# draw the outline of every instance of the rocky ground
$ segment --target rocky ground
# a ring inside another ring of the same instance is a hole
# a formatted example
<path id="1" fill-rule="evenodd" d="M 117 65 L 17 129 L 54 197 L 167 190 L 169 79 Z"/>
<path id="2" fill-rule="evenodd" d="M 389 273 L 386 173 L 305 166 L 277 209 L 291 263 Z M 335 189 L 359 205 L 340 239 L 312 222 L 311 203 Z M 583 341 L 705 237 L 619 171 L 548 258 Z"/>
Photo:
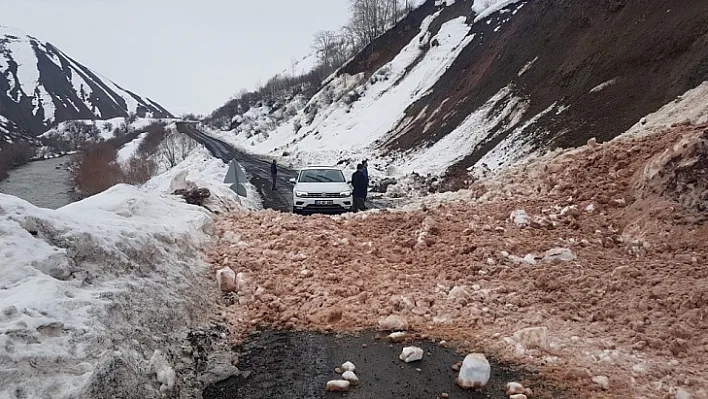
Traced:
<path id="1" fill-rule="evenodd" d="M 343 217 L 303 217 L 270 211 L 235 214 L 223 218 L 218 225 L 223 241 L 208 254 L 215 271 L 227 266 L 237 273 L 234 302 L 221 310 L 237 342 L 258 326 L 286 329 L 349 332 L 378 328 L 409 330 L 413 337 L 443 339 L 466 351 L 482 352 L 501 360 L 537 367 L 556 387 L 567 388 L 580 397 L 708 398 L 708 270 L 704 267 L 708 258 L 708 133 L 707 126 L 680 126 L 664 134 L 597 145 L 592 139 L 585 147 L 560 155 L 549 156 L 476 184 L 468 191 L 456 193 L 455 202 L 428 204 L 406 212 L 381 211 Z M 542 387 L 534 390 L 535 397 L 554 396 Z M 390 315 L 398 316 L 399 326 L 390 326 Z"/>

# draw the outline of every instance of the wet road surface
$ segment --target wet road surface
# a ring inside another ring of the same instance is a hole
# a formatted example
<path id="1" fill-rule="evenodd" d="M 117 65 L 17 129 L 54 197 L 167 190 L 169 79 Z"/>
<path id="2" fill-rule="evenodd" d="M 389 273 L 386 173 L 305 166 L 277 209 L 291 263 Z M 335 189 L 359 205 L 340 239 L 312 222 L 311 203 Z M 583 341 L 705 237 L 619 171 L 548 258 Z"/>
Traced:
<path id="1" fill-rule="evenodd" d="M 202 144 L 216 157 L 227 163 L 234 159 L 251 175 L 251 183 L 255 186 L 262 198 L 264 208 L 277 210 L 285 212 L 291 212 L 293 208 L 293 200 L 292 191 L 294 185 L 289 180 L 297 177 L 299 172 L 279 165 L 276 186 L 277 190 L 272 190 L 270 167 L 272 161 L 266 160 L 239 150 L 224 142 L 201 132 L 194 123 L 184 122 L 178 122 L 177 127 L 178 131 L 191 137 Z M 382 204 L 367 201 L 367 207 L 373 209 L 383 208 Z"/>

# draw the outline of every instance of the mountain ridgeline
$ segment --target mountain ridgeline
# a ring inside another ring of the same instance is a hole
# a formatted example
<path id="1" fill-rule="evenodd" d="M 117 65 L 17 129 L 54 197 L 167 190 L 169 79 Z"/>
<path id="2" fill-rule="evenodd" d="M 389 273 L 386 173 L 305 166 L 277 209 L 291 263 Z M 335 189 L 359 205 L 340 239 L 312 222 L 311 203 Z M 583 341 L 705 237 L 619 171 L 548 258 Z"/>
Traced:
<path id="1" fill-rule="evenodd" d="M 0 132 L 6 139 L 23 135 L 38 136 L 59 122 L 77 119 L 107 119 L 117 117 L 124 117 L 130 114 L 160 118 L 173 116 L 165 108 L 151 100 L 124 89 L 76 61 L 51 44 L 42 42 L 17 30 L 0 26 Z"/>

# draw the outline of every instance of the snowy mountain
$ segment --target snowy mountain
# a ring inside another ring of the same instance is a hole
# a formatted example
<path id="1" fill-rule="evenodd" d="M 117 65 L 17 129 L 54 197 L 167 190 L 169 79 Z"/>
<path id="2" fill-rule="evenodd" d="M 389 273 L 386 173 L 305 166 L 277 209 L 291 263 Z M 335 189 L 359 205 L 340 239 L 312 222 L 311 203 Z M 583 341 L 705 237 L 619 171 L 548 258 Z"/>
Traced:
<path id="1" fill-rule="evenodd" d="M 580 146 L 595 136 L 601 142 L 617 137 L 654 112 L 708 80 L 708 3 L 699 0 L 659 2 L 566 0 L 558 3 L 538 0 L 450 1 L 428 0 L 335 73 L 304 106 L 292 105 L 298 114 L 281 121 L 266 110 L 257 108 L 236 117 L 238 127 L 225 137 L 250 148 L 253 152 L 280 156 L 287 153 L 294 163 L 335 163 L 341 160 L 372 158 L 374 170 L 391 175 L 417 173 L 459 177 L 475 170 L 497 169 L 554 149 Z M 705 94 L 690 97 L 705 100 Z M 273 129 L 263 129 L 277 122 Z"/>
<path id="2" fill-rule="evenodd" d="M 106 119 L 126 116 L 131 112 L 139 116 L 168 117 L 173 116 L 160 105 L 147 98 L 141 97 L 119 86 L 77 62 L 49 43 L 44 43 L 15 29 L 0 26 L 0 115 L 16 125 L 14 129 L 26 132 L 34 136 L 39 135 L 57 123 L 74 119 Z"/>

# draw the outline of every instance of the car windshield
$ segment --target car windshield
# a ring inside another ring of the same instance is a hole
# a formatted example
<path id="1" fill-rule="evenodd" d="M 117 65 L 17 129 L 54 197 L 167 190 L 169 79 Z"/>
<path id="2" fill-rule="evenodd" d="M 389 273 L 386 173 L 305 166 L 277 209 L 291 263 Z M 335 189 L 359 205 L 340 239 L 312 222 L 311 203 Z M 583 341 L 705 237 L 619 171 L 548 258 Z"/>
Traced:
<path id="1" fill-rule="evenodd" d="M 345 182 L 344 176 L 341 170 L 335 169 L 310 169 L 301 171 L 298 182 L 305 183 L 341 183 Z"/>

